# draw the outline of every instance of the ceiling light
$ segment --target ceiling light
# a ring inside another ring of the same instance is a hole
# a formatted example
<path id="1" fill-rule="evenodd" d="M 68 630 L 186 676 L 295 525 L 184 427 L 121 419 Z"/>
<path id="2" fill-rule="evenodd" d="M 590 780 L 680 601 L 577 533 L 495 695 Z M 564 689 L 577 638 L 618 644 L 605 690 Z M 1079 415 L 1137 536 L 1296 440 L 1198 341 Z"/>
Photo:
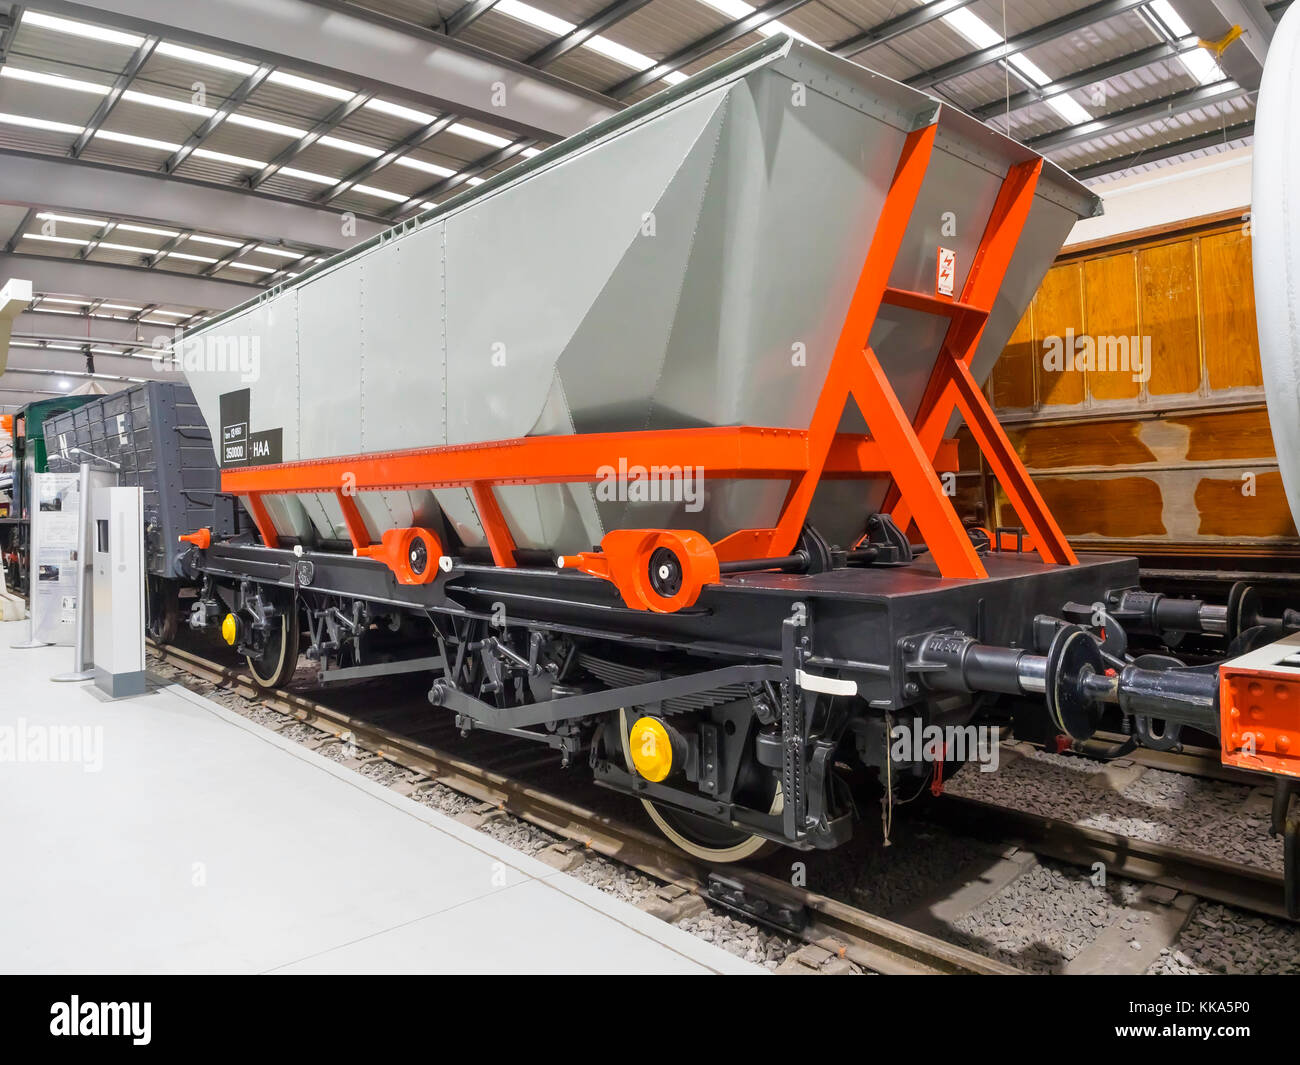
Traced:
<path id="1" fill-rule="evenodd" d="M 226 121 L 233 124 L 281 135 L 296 139 L 306 135 L 306 130 L 237 113 L 228 114 Z"/>
<path id="2" fill-rule="evenodd" d="M 122 95 L 125 100 L 156 108 L 205 117 L 209 117 L 215 113 L 215 109 L 195 104 L 185 101 L 180 101 L 134 90 L 127 90 Z"/>
<path id="3" fill-rule="evenodd" d="M 260 169 L 268 165 L 265 161 L 214 151 L 202 148 L 197 148 L 191 153 L 196 157 L 218 162 L 224 162 L 232 165 L 256 169 Z"/>
<path id="4" fill-rule="evenodd" d="M 66 215 L 50 212 L 37 212 L 36 218 L 43 220 L 53 220 L 71 224 L 88 225 L 101 228 L 109 224 L 108 220 L 79 216 Z"/>
<path id="5" fill-rule="evenodd" d="M 155 49 L 156 53 L 196 64 L 224 70 L 247 76 L 257 69 L 255 65 L 239 60 L 163 41 Z"/>
<path id="6" fill-rule="evenodd" d="M 702 0 L 706 5 L 726 15 L 734 21 L 747 17 L 755 13 L 756 8 L 740 0 Z M 789 35 L 806 43 L 815 44 L 810 39 L 778 21 L 772 20 L 758 27 L 754 31 L 766 37 L 770 37 L 780 33 Z"/>
<path id="7" fill-rule="evenodd" d="M 1009 56 L 1009 64 L 1028 79 L 1035 86 L 1041 88 L 1049 84 L 1052 79 L 1034 63 L 1026 57 L 1020 54 Z"/>
<path id="8" fill-rule="evenodd" d="M 136 35 L 118 31 L 87 23 L 73 21 L 31 11 L 24 10 L 22 20 L 22 26 L 34 26 L 105 43 L 117 44 L 129 47 L 137 47 L 143 42 L 143 38 Z"/>
<path id="9" fill-rule="evenodd" d="M 400 157 L 394 161 L 399 165 L 443 177 L 450 177 L 456 172 L 451 169 L 419 159 L 408 157 Z"/>
<path id="10" fill-rule="evenodd" d="M 1201 84 L 1211 84 L 1225 79 L 1226 75 L 1217 60 L 1206 50 L 1199 47 L 1179 55 L 1178 59 L 1187 71 Z M 1154 0 L 1149 6 L 1151 11 L 1180 42 L 1192 36 L 1190 28 L 1173 7 L 1169 0 Z"/>
<path id="11" fill-rule="evenodd" d="M 419 125 L 426 125 L 434 121 L 438 116 L 385 100 L 374 98 L 366 102 L 365 107 L 394 117 L 401 118 Z"/>
<path id="12" fill-rule="evenodd" d="M 1003 37 L 968 8 L 962 8 L 943 16 L 943 21 L 976 47 L 982 49 L 996 48 L 1005 44 Z M 1073 98 L 1064 93 L 1044 100 L 1047 105 L 1072 126 L 1092 121 L 1094 116 Z M 1030 85 L 1041 89 L 1051 84 L 1052 79 L 1039 67 L 1024 55 L 1018 53 L 1007 56 L 1004 62 L 1018 75 L 1023 77 Z"/>
<path id="13" fill-rule="evenodd" d="M 173 152 L 179 150 L 181 145 L 173 143 L 135 135 L 100 129 L 96 131 L 95 137 L 104 139 L 162 151 Z"/>
<path id="14" fill-rule="evenodd" d="M 269 75 L 267 80 L 276 84 L 313 94 L 341 101 L 350 101 L 356 94 L 354 90 L 340 88 L 307 78 L 281 71 L 274 71 Z"/>
<path id="15" fill-rule="evenodd" d="M 277 272 L 277 269 L 243 262 L 233 262 L 226 265 L 226 268 L 232 268 L 253 271 L 261 273 L 270 274 Z"/>
<path id="16" fill-rule="evenodd" d="M 514 19 L 541 29 L 557 37 L 567 35 L 577 27 L 571 23 L 517 0 L 500 0 L 492 10 Z M 582 42 L 582 46 L 597 52 L 625 66 L 638 71 L 656 67 L 656 61 L 651 58 L 599 35 L 593 35 Z M 665 75 L 663 80 L 670 80 L 670 75 Z M 751 12 L 755 10 L 744 5 Z M 678 80 L 685 80 L 683 74 Z"/>
<path id="17" fill-rule="evenodd" d="M 25 232 L 22 237 L 25 239 L 70 244 L 85 246 L 92 243 L 88 240 L 76 238 L 54 236 L 31 232 Z"/>
<path id="18" fill-rule="evenodd" d="M 963 8 L 942 16 L 942 20 L 977 47 L 983 49 L 995 47 L 1004 43 L 1003 37 L 969 9 Z"/>
<path id="19" fill-rule="evenodd" d="M 1045 103 L 1072 126 L 1080 125 L 1094 120 L 1094 116 L 1067 93 L 1046 99 Z"/>
<path id="20" fill-rule="evenodd" d="M 60 122 L 24 116 L 0 113 L 0 123 L 56 132 L 79 134 L 84 131 L 84 127 Z"/>
<path id="21" fill-rule="evenodd" d="M 72 78 L 7 66 L 0 67 L 0 76 L 22 81 L 101 96 L 108 95 L 109 87 Z"/>
<path id="22" fill-rule="evenodd" d="M 1200 84 L 1205 85 L 1213 84 L 1226 79 L 1227 75 L 1215 58 L 1206 50 L 1199 47 L 1192 51 L 1182 53 L 1178 58 L 1184 66 Z"/>
<path id="23" fill-rule="evenodd" d="M 408 197 L 402 194 L 395 193 L 372 186 L 360 184 L 356 184 L 352 186 L 353 190 L 359 192 L 394 202 L 404 202 Z"/>
<path id="24" fill-rule="evenodd" d="M 105 249 L 151 255 L 156 253 L 159 249 L 113 243 L 102 241 L 97 245 L 97 249 Z"/>
<path id="25" fill-rule="evenodd" d="M 179 235 L 178 231 L 154 227 L 124 223 L 117 223 L 117 229 L 141 234 L 162 236 L 171 238 Z"/>
<path id="26" fill-rule="evenodd" d="M 381 150 L 359 143 L 331 136 L 321 136 L 317 142 L 321 145 L 366 156 L 370 158 L 376 158 L 385 153 Z"/>
<path id="27" fill-rule="evenodd" d="M 517 20 L 544 30 L 556 36 L 561 36 L 573 31 L 575 25 L 517 0 L 500 0 L 494 10 Z"/>
<path id="28" fill-rule="evenodd" d="M 187 239 L 196 242 L 230 248 L 237 248 L 242 246 L 241 242 L 225 238 L 214 237 L 205 235 L 191 234 Z"/>
<path id="29" fill-rule="evenodd" d="M 287 167 L 281 167 L 278 174 L 309 182 L 328 185 L 338 184 L 339 179 L 313 172 Z"/>
<path id="30" fill-rule="evenodd" d="M 254 250 L 264 254 L 296 260 L 303 257 L 302 253 L 287 250 L 264 245 L 260 245 Z"/>
<path id="31" fill-rule="evenodd" d="M 184 260 L 210 264 L 218 262 L 218 259 L 210 257 L 172 251 L 167 253 L 168 258 L 175 257 Z"/>
<path id="32" fill-rule="evenodd" d="M 469 126 L 463 123 L 454 123 L 448 128 L 449 132 L 496 147 L 503 147 L 510 143 L 510 139 Z"/>

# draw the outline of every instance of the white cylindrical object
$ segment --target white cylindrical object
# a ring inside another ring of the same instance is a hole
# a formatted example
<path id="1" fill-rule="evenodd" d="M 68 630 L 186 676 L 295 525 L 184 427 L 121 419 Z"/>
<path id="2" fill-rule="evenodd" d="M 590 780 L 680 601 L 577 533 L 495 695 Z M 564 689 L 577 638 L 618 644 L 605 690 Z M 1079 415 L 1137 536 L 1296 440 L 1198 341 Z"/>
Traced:
<path id="1" fill-rule="evenodd" d="M 1293 6 L 1281 20 L 1268 52 L 1255 121 L 1252 196 L 1253 267 L 1260 352 L 1268 411 L 1282 479 L 1293 518 L 1300 525 L 1300 137 L 1294 125 L 1300 110 L 1300 8 Z"/>

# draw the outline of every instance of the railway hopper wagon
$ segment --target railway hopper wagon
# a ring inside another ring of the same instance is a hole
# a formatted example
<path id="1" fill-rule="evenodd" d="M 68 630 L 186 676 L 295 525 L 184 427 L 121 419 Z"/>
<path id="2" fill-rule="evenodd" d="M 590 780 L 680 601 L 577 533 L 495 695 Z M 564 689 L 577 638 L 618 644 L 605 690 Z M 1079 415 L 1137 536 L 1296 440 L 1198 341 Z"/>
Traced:
<path id="1" fill-rule="evenodd" d="M 850 836 L 859 791 L 892 801 L 938 784 L 970 754 L 951 744 L 897 744 L 899 730 L 1002 722 L 1088 750 L 1105 711 L 1131 719 L 1135 738 L 1165 743 L 1188 725 L 1220 733 L 1219 670 L 1186 664 L 1167 649 L 1177 631 L 1211 632 L 1243 649 L 1285 634 L 1293 616 L 1267 617 L 1248 588 L 1224 606 L 1142 593 L 1131 557 L 1075 557 L 990 410 L 980 387 L 1076 219 L 1099 210 L 1096 197 L 1041 157 L 932 97 L 784 37 L 773 37 L 213 320 L 182 338 L 189 383 L 218 448 L 223 490 L 245 501 L 257 534 L 227 538 L 199 528 L 189 566 L 202 587 L 190 623 L 218 628 L 266 687 L 286 682 L 304 651 L 324 683 L 404 671 L 433 674 L 428 700 L 463 730 L 486 729 L 547 744 L 606 786 L 637 798 L 678 846 L 717 861 L 743 859 L 776 842 L 803 849 L 835 847 Z M 960 418 L 1017 508 L 1017 529 L 964 528 L 944 489 Z M 1270 725 L 1266 767 L 1295 771 Z"/>

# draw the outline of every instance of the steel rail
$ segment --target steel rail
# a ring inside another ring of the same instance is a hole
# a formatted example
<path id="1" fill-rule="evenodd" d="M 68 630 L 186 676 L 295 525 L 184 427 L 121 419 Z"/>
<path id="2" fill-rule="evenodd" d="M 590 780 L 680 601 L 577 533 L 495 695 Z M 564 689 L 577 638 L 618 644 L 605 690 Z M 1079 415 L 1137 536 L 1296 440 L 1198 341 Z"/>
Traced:
<path id="1" fill-rule="evenodd" d="M 657 837 L 498 772 L 492 771 L 284 689 L 265 691 L 256 686 L 246 672 L 216 663 L 174 646 L 150 643 L 151 650 L 164 662 L 342 739 L 429 779 L 658 880 L 716 902 L 706 886 L 715 868 L 683 853 Z M 838 947 L 846 959 L 880 974 L 946 974 L 1017 975 L 1018 969 L 763 873 L 730 865 L 716 869 L 758 899 L 808 914 L 810 920 L 799 935 L 804 941 L 833 950 Z"/>

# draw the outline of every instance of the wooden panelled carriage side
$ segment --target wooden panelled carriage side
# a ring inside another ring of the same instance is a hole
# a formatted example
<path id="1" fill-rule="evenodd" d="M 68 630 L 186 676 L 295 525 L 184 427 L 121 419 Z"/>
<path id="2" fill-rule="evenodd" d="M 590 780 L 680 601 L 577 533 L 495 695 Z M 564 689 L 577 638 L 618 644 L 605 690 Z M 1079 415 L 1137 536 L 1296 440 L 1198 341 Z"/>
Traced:
<path id="1" fill-rule="evenodd" d="M 1147 568 L 1294 571 L 1300 558 L 1300 540 L 1283 491 L 1265 403 L 1257 333 L 1248 211 L 1242 209 L 1067 249 L 1049 271 L 989 379 L 987 393 L 1009 437 L 1075 549 L 1137 554 Z M 1044 362 L 1050 338 L 1065 336 L 1068 329 L 1078 336 L 1151 337 L 1150 378 L 1141 382 L 1130 369 L 1055 371 Z M 961 512 L 984 523 L 1015 525 L 1014 511 L 972 449 L 964 449 L 958 493 Z"/>

